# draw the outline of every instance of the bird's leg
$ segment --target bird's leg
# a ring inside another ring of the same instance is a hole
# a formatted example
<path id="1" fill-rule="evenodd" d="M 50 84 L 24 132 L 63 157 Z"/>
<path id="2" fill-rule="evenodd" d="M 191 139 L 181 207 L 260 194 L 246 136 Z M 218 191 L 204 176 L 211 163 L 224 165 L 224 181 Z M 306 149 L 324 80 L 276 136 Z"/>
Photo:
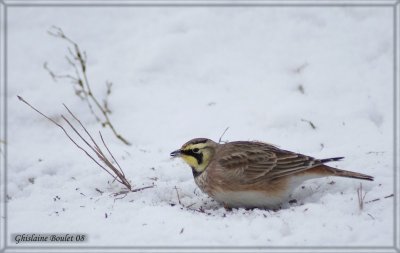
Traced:
<path id="1" fill-rule="evenodd" d="M 226 211 L 230 211 L 228 212 L 232 211 L 232 208 L 225 203 L 223 203 L 223 205 Z"/>

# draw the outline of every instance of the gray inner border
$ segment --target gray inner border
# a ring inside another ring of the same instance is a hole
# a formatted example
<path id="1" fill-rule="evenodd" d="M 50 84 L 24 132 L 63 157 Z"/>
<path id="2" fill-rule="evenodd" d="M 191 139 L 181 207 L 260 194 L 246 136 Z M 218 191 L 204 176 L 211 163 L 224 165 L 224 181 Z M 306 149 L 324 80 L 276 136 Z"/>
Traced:
<path id="1" fill-rule="evenodd" d="M 400 0 L 285 0 L 281 1 L 277 0 L 215 0 L 149 0 L 145 1 L 131 0 L 122 0 L 118 1 L 108 0 L 16 0 L 0 0 L 0 132 L 0 139 L 6 143 L 0 142 L 0 252 L 111 252 L 283 252 L 383 252 L 400 252 L 400 209 L 398 205 L 400 189 L 399 165 L 400 153 L 399 147 L 400 143 L 399 136 L 399 119 L 400 103 L 398 99 L 400 95 L 399 74 L 399 22 Z M 393 12 L 393 117 L 394 128 L 393 137 L 394 202 L 393 247 L 319 247 L 315 246 L 299 247 L 280 247 L 276 246 L 264 247 L 256 246 L 252 247 L 208 246 L 191 247 L 183 246 L 140 246 L 136 247 L 120 246 L 56 246 L 41 247 L 23 246 L 14 246 L 8 245 L 7 202 L 7 140 L 7 28 L 7 9 L 11 7 L 89 7 L 190 7 L 306 7 L 378 7 L 392 8 Z"/>

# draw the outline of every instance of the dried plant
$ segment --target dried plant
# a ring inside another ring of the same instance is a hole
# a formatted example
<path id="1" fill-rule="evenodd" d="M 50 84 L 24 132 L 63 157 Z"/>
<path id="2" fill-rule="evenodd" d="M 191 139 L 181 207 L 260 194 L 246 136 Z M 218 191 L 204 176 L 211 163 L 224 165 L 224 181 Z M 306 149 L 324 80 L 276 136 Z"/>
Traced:
<path id="1" fill-rule="evenodd" d="M 82 142 L 90 149 L 88 150 L 79 145 L 76 140 L 74 140 L 65 128 L 54 120 L 47 116 L 27 102 L 22 97 L 18 96 L 18 99 L 27 105 L 35 111 L 57 126 L 62 129 L 65 134 L 70 140 L 74 145 L 82 151 L 101 168 L 107 173 L 112 176 L 114 180 L 122 184 L 131 191 L 137 191 L 139 190 L 132 190 L 132 187 L 130 183 L 126 178 L 124 173 L 122 169 L 113 155 L 106 144 L 100 131 L 99 132 L 100 137 L 104 147 L 105 147 L 109 156 L 111 156 L 112 160 L 109 159 L 104 151 L 100 147 L 78 118 L 75 116 L 65 104 L 63 104 L 65 108 L 75 121 L 80 125 L 84 132 L 82 135 L 77 129 L 65 116 L 61 114 L 61 117 L 70 127 L 77 135 Z M 87 137 L 82 136 L 86 133 Z M 115 167 L 114 162 L 116 165 Z M 95 156 L 93 154 L 94 152 Z"/>
<path id="2" fill-rule="evenodd" d="M 61 28 L 53 26 L 48 32 L 48 34 L 57 38 L 64 40 L 69 43 L 72 48 L 68 46 L 68 54 L 65 58 L 69 65 L 73 68 L 74 72 L 73 74 L 65 74 L 61 75 L 54 72 L 49 68 L 47 63 L 44 63 L 44 67 L 53 79 L 55 82 L 59 79 L 68 79 L 73 83 L 75 92 L 76 95 L 86 102 L 91 112 L 97 121 L 101 123 L 103 127 L 109 127 L 117 138 L 127 145 L 131 145 L 122 135 L 117 132 L 109 117 L 111 113 L 108 104 L 108 98 L 112 92 L 111 88 L 113 84 L 107 80 L 106 84 L 107 90 L 106 95 L 102 102 L 94 96 L 87 75 L 87 57 L 86 52 L 81 50 L 78 44 L 68 37 L 65 34 Z M 100 112 L 101 113 L 96 113 L 95 108 Z"/>
<path id="3" fill-rule="evenodd" d="M 370 200 L 364 203 L 367 204 L 374 202 L 379 201 L 380 201 L 380 200 L 389 198 L 394 197 L 394 196 L 393 192 L 392 194 L 390 194 L 386 196 L 385 196 L 382 198 L 377 198 Z"/>
<path id="4" fill-rule="evenodd" d="M 357 189 L 358 204 L 359 206 L 360 211 L 362 211 L 364 207 L 364 202 L 365 204 L 364 200 L 366 195 L 366 192 L 363 193 L 362 183 L 360 183 L 360 185 Z"/>
<path id="5" fill-rule="evenodd" d="M 218 143 L 226 143 L 229 141 L 223 141 L 222 138 L 228 130 L 230 128 L 228 127 L 227 127 L 219 138 Z"/>

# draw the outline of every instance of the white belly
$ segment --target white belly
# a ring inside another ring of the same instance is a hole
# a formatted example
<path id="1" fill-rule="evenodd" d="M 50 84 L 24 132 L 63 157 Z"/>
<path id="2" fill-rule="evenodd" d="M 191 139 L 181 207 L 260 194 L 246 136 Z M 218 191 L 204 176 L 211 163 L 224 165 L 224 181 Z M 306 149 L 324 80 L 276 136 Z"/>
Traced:
<path id="1" fill-rule="evenodd" d="M 239 191 L 235 192 L 230 191 L 226 192 L 219 192 L 214 195 L 214 198 L 218 201 L 223 203 L 231 207 L 254 207 L 275 208 L 279 208 L 282 203 L 288 200 L 289 194 L 284 194 L 280 196 L 268 196 L 263 193 L 255 191 Z"/>
<path id="2" fill-rule="evenodd" d="M 289 181 L 286 190 L 282 192 L 276 192 L 269 194 L 264 192 L 254 191 L 223 191 L 214 193 L 213 197 L 219 202 L 223 203 L 231 207 L 254 207 L 267 208 L 271 209 L 280 208 L 282 204 L 288 202 L 290 199 L 290 195 L 293 191 L 297 187 L 307 180 L 320 177 L 320 175 L 312 175 L 300 176 L 292 177 Z"/>

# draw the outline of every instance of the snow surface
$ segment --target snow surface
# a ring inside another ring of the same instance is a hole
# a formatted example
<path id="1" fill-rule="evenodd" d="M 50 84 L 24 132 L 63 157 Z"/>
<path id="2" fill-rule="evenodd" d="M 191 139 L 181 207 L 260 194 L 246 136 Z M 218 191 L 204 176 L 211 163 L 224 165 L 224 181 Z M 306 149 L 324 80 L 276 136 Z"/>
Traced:
<path id="1" fill-rule="evenodd" d="M 8 196 L 8 233 L 33 233 L 73 232 L 89 234 L 89 241 L 83 245 L 132 246 L 145 245 L 172 246 L 389 246 L 393 245 L 393 198 L 382 198 L 393 193 L 393 26 L 391 8 L 342 7 L 311 8 L 247 7 L 201 7 L 83 8 L 9 7 L 8 12 Z M 360 211 L 356 192 L 360 180 L 329 178 L 307 181 L 292 194 L 297 203 L 287 204 L 279 211 L 235 209 L 229 212 L 201 192 L 195 185 L 190 168 L 181 161 L 169 159 L 169 153 L 194 137 L 207 137 L 217 141 L 226 127 L 230 127 L 223 140 L 259 140 L 275 144 L 286 149 L 321 158 L 345 156 L 345 161 L 332 164 L 341 168 L 374 175 L 375 182 L 362 182 L 366 193 L 365 201 L 381 198 L 368 204 Z M 60 130 L 18 101 L 18 94 L 52 117 L 65 113 L 61 103 L 66 103 L 94 135 L 100 130 L 135 188 L 156 184 L 154 188 L 130 194 L 120 199 L 111 195 L 123 189 L 72 144 Z M 56 73 L 73 73 L 65 61 L 66 43 L 45 33 L 53 25 L 59 26 L 87 52 L 89 78 L 96 97 L 104 97 L 106 80 L 115 83 L 109 101 L 114 125 L 133 145 L 128 147 L 115 139 L 110 130 L 99 127 L 84 103 L 74 95 L 72 85 L 66 80 L 53 81 L 43 67 L 45 61 Z M 205 213 L 189 210 L 181 205 L 196 209 L 203 208 Z M 312 121 L 315 129 L 302 119 Z M 303 95 L 298 88 L 300 84 L 304 89 Z"/>

